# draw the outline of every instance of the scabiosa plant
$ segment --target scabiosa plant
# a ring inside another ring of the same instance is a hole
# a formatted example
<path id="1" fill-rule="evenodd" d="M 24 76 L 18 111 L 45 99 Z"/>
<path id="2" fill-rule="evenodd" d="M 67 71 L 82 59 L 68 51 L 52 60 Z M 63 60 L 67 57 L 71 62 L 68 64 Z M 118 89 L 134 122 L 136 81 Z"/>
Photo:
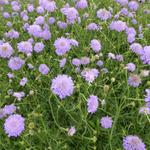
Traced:
<path id="1" fill-rule="evenodd" d="M 52 80 L 52 83 L 51 88 L 52 92 L 60 97 L 60 99 L 63 99 L 67 97 L 67 96 L 71 96 L 73 94 L 74 88 L 74 84 L 72 78 L 67 75 L 58 75 L 57 77 Z"/>
<path id="2" fill-rule="evenodd" d="M 12 46 L 8 43 L 4 43 L 0 45 L 0 57 L 5 58 L 9 58 L 13 53 L 14 52 Z"/>
<path id="3" fill-rule="evenodd" d="M 4 126 L 5 133 L 9 136 L 7 137 L 16 137 L 20 136 L 20 134 L 24 131 L 25 127 L 25 122 L 24 124 L 25 120 L 21 115 L 17 114 L 12 114 L 14 115 L 10 115 L 5 121 Z"/>
<path id="4" fill-rule="evenodd" d="M 76 3 L 75 7 L 78 9 L 84 9 L 88 7 L 88 4 L 87 0 L 78 0 Z"/>
<path id="5" fill-rule="evenodd" d="M 136 74 L 131 74 L 128 79 L 128 83 L 130 86 L 137 87 L 142 83 L 141 80 L 140 76 L 139 76 Z"/>
<path id="6" fill-rule="evenodd" d="M 25 98 L 25 93 L 23 92 L 14 92 L 13 95 L 18 101 L 21 101 L 24 96 Z"/>
<path id="7" fill-rule="evenodd" d="M 67 60 L 68 59 L 64 58 L 60 60 L 59 63 L 60 68 L 63 68 L 65 65 Z"/>
<path id="8" fill-rule="evenodd" d="M 41 26 L 34 24 L 32 26 L 31 24 L 28 28 L 28 33 L 33 36 L 36 37 L 40 37 L 41 35 L 42 30 Z"/>
<path id="9" fill-rule="evenodd" d="M 25 86 L 28 81 L 29 80 L 25 77 L 23 77 L 20 82 L 20 86 Z"/>
<path id="10" fill-rule="evenodd" d="M 99 25 L 98 25 L 95 23 L 92 23 L 88 24 L 86 28 L 87 30 L 91 30 L 95 31 L 96 29 L 96 31 L 100 29 Z"/>
<path id="11" fill-rule="evenodd" d="M 116 21 L 114 21 L 110 24 L 109 28 L 111 29 L 109 30 L 115 30 L 119 32 L 120 32 L 124 31 L 127 27 L 126 23 L 120 20 Z"/>
<path id="12" fill-rule="evenodd" d="M 128 4 L 129 9 L 133 11 L 137 11 L 137 10 L 139 6 L 138 2 L 134 1 L 130 1 Z"/>
<path id="13" fill-rule="evenodd" d="M 124 6 L 128 4 L 128 0 L 116 0 L 116 2 L 120 4 L 122 6 Z"/>
<path id="14" fill-rule="evenodd" d="M 135 53 L 139 55 L 142 54 L 143 49 L 141 45 L 142 44 L 136 43 L 134 43 L 130 45 L 130 49 Z"/>
<path id="15" fill-rule="evenodd" d="M 135 71 L 136 67 L 134 63 L 128 63 L 126 66 L 127 70 L 131 71 L 131 72 Z"/>
<path id="16" fill-rule="evenodd" d="M 71 47 L 70 40 L 66 38 L 62 37 L 57 39 L 56 39 L 54 43 L 55 48 L 56 50 L 56 54 L 59 55 L 63 55 L 71 49 Z"/>
<path id="17" fill-rule="evenodd" d="M 150 46 L 145 46 L 143 49 L 141 56 L 142 57 L 140 57 L 144 64 L 149 64 L 150 66 Z"/>
<path id="18" fill-rule="evenodd" d="M 88 68 L 84 69 L 81 73 L 82 77 L 87 81 L 90 83 L 91 83 L 98 77 L 99 73 L 100 72 L 96 69 L 91 69 Z"/>
<path id="19" fill-rule="evenodd" d="M 102 117 L 100 121 L 101 126 L 106 129 L 113 127 L 112 126 L 112 122 L 113 122 L 111 117 L 107 116 L 103 117 Z"/>
<path id="20" fill-rule="evenodd" d="M 123 138 L 123 146 L 124 150 L 146 150 L 146 146 L 145 145 L 139 137 L 135 135 L 129 135 Z"/>
<path id="21" fill-rule="evenodd" d="M 97 12 L 97 17 L 103 21 L 105 21 L 111 18 L 112 17 L 111 12 L 106 10 L 107 9 L 99 9 Z"/>
<path id="22" fill-rule="evenodd" d="M 39 69 L 39 73 L 40 71 L 43 75 L 47 75 L 48 74 L 50 69 L 49 70 L 49 66 L 48 68 L 46 64 L 40 64 Z"/>
<path id="23" fill-rule="evenodd" d="M 24 64 L 26 62 L 19 57 L 11 57 L 9 61 L 8 62 L 8 66 L 10 69 L 14 71 L 15 70 L 19 70 Z"/>
<path id="24" fill-rule="evenodd" d="M 16 106 L 13 104 L 9 105 L 5 105 L 3 109 L 3 112 L 5 116 L 8 115 L 13 115 L 11 114 L 15 113 L 16 109 Z"/>
<path id="25" fill-rule="evenodd" d="M 146 102 L 150 103 L 150 89 L 146 89 L 145 92 L 146 90 L 145 102 Z"/>
<path id="26" fill-rule="evenodd" d="M 88 99 L 87 103 L 88 109 L 87 107 L 88 113 L 94 114 L 92 113 L 95 113 L 97 111 L 98 107 L 99 106 L 98 97 L 94 95 L 91 95 Z"/>
<path id="27" fill-rule="evenodd" d="M 38 53 L 40 53 L 42 50 L 43 52 L 43 50 L 45 46 L 42 42 L 38 42 L 36 43 L 35 43 L 34 47 L 34 51 Z"/>
<path id="28" fill-rule="evenodd" d="M 91 40 L 91 41 L 90 45 L 93 51 L 97 53 L 98 52 L 100 51 L 102 47 L 100 42 L 98 40 L 95 39 Z"/>
<path id="29" fill-rule="evenodd" d="M 27 54 L 32 53 L 33 48 L 31 43 L 27 41 L 23 41 L 19 43 L 18 42 L 17 47 L 19 51 L 24 53 Z"/>
<path id="30" fill-rule="evenodd" d="M 76 131 L 75 127 L 70 127 L 68 130 L 68 136 L 73 136 L 76 132 Z"/>

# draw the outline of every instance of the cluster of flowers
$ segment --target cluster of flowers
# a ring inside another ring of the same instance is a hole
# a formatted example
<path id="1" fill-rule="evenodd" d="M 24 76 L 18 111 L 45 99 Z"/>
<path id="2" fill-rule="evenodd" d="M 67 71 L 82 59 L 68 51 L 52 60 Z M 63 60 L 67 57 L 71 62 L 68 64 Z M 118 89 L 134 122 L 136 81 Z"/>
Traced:
<path id="1" fill-rule="evenodd" d="M 17 43 L 16 49 L 11 41 L 14 39 L 16 40 L 20 38 L 20 32 L 13 28 L 13 23 L 8 20 L 6 24 L 8 28 L 7 32 L 4 33 L 4 40 L 0 40 L 0 57 L 8 61 L 8 66 L 12 72 L 20 70 L 27 62 L 27 59 L 21 58 L 18 54 L 22 53 L 26 57 L 32 57 L 33 53 L 41 54 L 45 48 L 45 42 L 51 39 L 52 35 L 50 30 L 50 26 L 55 25 L 61 30 L 65 30 L 68 26 L 72 26 L 77 23 L 80 24 L 83 18 L 85 20 L 90 16 L 86 12 L 81 18 L 79 11 L 81 9 L 85 9 L 89 6 L 87 0 L 75 0 L 75 6 L 73 7 L 66 3 L 59 11 L 64 17 L 65 21 L 58 20 L 54 17 L 48 18 L 48 14 L 58 10 L 57 3 L 52 0 L 39 0 L 39 5 L 35 8 L 32 3 L 28 4 L 25 10 L 22 10 L 22 5 L 18 1 L 0 0 L 0 5 L 10 5 L 13 12 L 12 13 L 6 12 L 2 8 L 3 16 L 6 20 L 13 17 L 18 16 L 22 19 L 22 31 L 28 34 L 31 38 Z M 139 57 L 144 64 L 150 65 L 150 46 L 143 46 L 139 43 L 136 42 L 137 32 L 134 27 L 130 27 L 126 22 L 121 20 L 121 16 L 131 18 L 133 25 L 138 24 L 135 14 L 139 7 L 139 2 L 132 0 L 131 1 L 125 0 L 115 0 L 120 5 L 121 9 L 117 14 L 113 14 L 113 9 L 106 10 L 106 8 L 98 9 L 95 16 L 101 21 L 110 21 L 107 29 L 118 32 L 124 32 L 132 52 L 139 56 Z M 103 47 L 99 39 L 90 39 L 89 48 L 95 53 L 94 58 L 99 60 L 95 63 L 99 68 L 95 68 L 83 67 L 90 63 L 91 59 L 87 56 L 80 58 L 72 58 L 72 65 L 76 67 L 76 72 L 81 74 L 80 75 L 91 85 L 99 76 L 101 72 L 107 73 L 108 69 L 103 67 L 104 63 L 99 58 L 102 54 L 101 52 Z M 20 114 L 14 114 L 16 110 L 16 106 L 12 105 L 5 105 L 0 111 L 0 118 L 7 117 L 4 124 L 4 128 L 9 137 L 17 137 L 25 130 L 25 120 Z M 50 90 L 61 99 L 64 99 L 74 94 L 75 87 L 75 82 L 70 75 L 63 74 L 58 74 L 51 82 Z M 60 64 L 60 68 L 63 68 L 67 62 L 67 54 L 75 47 L 79 46 L 80 42 L 75 39 L 61 36 L 55 40 L 53 44 L 56 55 L 63 57 L 59 62 Z M 149 76 L 149 70 L 142 70 L 139 76 L 136 72 L 136 66 L 132 61 L 125 65 L 125 69 L 129 71 L 130 75 L 128 81 L 129 86 L 136 87 L 140 86 L 142 83 L 142 77 L 146 77 Z M 138 136 L 130 135 L 123 138 L 123 146 L 125 150 L 145 150 L 146 146 Z M 93 114 L 99 109 L 99 98 L 95 95 L 90 95 L 87 99 L 87 112 Z M 146 105 L 139 110 L 142 113 L 150 114 L 150 89 L 146 89 L 147 94 L 145 98 Z M 107 129 L 112 127 L 113 123 L 112 117 L 108 116 L 101 117 L 100 123 L 103 128 Z M 102 26 L 94 22 L 89 22 L 84 30 L 96 31 L 103 30 Z M 123 62 L 125 58 L 120 54 L 114 54 L 110 52 L 108 54 L 108 58 L 116 61 Z M 43 75 L 48 75 L 50 71 L 50 67 L 45 64 L 40 64 L 38 70 Z M 19 101 L 26 96 L 23 91 L 15 92 L 11 91 L 13 96 Z M 32 24 L 28 23 L 30 19 L 29 14 L 35 12 L 39 15 L 33 20 Z M 24 87 L 28 81 L 27 77 L 23 77 L 20 82 L 20 86 Z M 71 127 L 68 131 L 68 136 L 73 136 L 76 131 L 75 127 Z M 142 27 L 140 24 L 138 34 L 138 38 L 142 39 L 143 37 Z M 13 73 L 7 73 L 10 82 L 14 77 Z M 30 70 L 35 69 L 32 64 L 28 63 L 27 65 Z M 37 38 L 40 42 L 36 42 Z M 144 3 L 144 0 L 141 2 Z"/>

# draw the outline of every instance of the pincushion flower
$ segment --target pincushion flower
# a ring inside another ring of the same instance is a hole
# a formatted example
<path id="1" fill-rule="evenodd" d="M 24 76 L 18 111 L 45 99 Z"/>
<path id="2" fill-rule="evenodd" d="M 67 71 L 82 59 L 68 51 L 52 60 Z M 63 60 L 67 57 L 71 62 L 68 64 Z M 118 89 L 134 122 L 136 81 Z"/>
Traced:
<path id="1" fill-rule="evenodd" d="M 8 43 L 4 43 L 0 45 L 0 57 L 4 58 L 8 58 L 13 54 L 13 50 L 12 46 Z"/>
<path id="2" fill-rule="evenodd" d="M 149 64 L 150 66 L 150 46 L 145 46 L 143 49 L 141 56 L 142 57 L 140 57 L 144 64 Z"/>
<path id="3" fill-rule="evenodd" d="M 67 97 L 67 96 L 71 96 L 73 94 L 74 88 L 74 84 L 72 78 L 67 75 L 59 75 L 53 79 L 52 82 L 51 88 L 52 92 L 60 97 L 60 99 L 63 99 Z"/>
<path id="4" fill-rule="evenodd" d="M 141 77 L 136 74 L 131 74 L 128 79 L 128 83 L 130 86 L 137 87 L 142 83 L 140 78 Z"/>
<path id="5" fill-rule="evenodd" d="M 88 109 L 88 113 L 95 113 L 97 110 L 99 105 L 98 98 L 97 96 L 93 95 L 91 95 L 88 99 L 87 104 L 88 108 L 86 109 Z"/>
<path id="6" fill-rule="evenodd" d="M 112 16 L 110 12 L 105 9 L 99 9 L 97 12 L 97 17 L 103 21 L 105 21 L 111 18 Z"/>
<path id="7" fill-rule="evenodd" d="M 5 116 L 8 115 L 12 115 L 16 110 L 16 106 L 13 104 L 9 105 L 5 105 L 3 109 L 3 112 Z"/>
<path id="8" fill-rule="evenodd" d="M 107 116 L 103 117 L 102 117 L 100 121 L 101 126 L 106 129 L 113 127 L 112 126 L 112 122 L 113 122 L 111 117 Z"/>
<path id="9" fill-rule="evenodd" d="M 18 57 L 11 57 L 9 61 L 8 62 L 8 66 L 11 70 L 15 71 L 13 70 L 19 70 L 22 66 L 23 64 L 24 66 L 25 61 Z"/>
<path id="10" fill-rule="evenodd" d="M 127 27 L 126 23 L 120 20 L 116 21 L 114 21 L 110 24 L 109 28 L 111 29 L 109 30 L 115 30 L 119 32 L 120 32 L 124 31 Z"/>
<path id="11" fill-rule="evenodd" d="M 92 49 L 95 53 L 96 53 L 100 51 L 102 47 L 100 42 L 98 40 L 94 39 L 92 40 L 91 41 L 90 45 Z"/>
<path id="12" fill-rule="evenodd" d="M 91 83 L 98 77 L 99 73 L 100 72 L 96 69 L 91 69 L 88 68 L 84 69 L 81 73 L 82 77 L 87 81 L 90 83 Z"/>
<path id="13" fill-rule="evenodd" d="M 62 37 L 57 39 L 56 39 L 54 43 L 55 48 L 56 50 L 56 54 L 59 55 L 63 55 L 71 49 L 71 47 L 70 40 L 66 38 Z"/>
<path id="14" fill-rule="evenodd" d="M 25 122 L 24 124 L 25 120 L 21 115 L 15 114 L 14 115 L 10 115 L 5 121 L 4 126 L 5 133 L 9 136 L 7 137 L 17 137 L 24 131 L 25 127 Z"/>
<path id="15" fill-rule="evenodd" d="M 39 73 L 40 71 L 43 75 L 47 75 L 48 74 L 50 69 L 49 68 L 46 64 L 40 64 L 39 69 Z"/>
<path id="16" fill-rule="evenodd" d="M 18 42 L 17 47 L 19 51 L 24 53 L 27 54 L 32 53 L 33 48 L 31 43 L 27 41 L 23 41 L 19 43 Z"/>
<path id="17" fill-rule="evenodd" d="M 135 135 L 129 135 L 123 138 L 123 146 L 124 150 L 146 150 L 146 146 L 145 145 L 139 137 Z"/>

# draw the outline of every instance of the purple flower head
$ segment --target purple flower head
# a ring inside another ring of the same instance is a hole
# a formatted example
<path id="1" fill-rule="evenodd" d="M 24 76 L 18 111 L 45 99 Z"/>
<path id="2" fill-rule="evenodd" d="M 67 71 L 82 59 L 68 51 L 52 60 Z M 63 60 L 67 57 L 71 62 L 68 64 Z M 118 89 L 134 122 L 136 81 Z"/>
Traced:
<path id="1" fill-rule="evenodd" d="M 87 105 L 88 109 L 87 107 L 88 111 L 88 113 L 92 113 L 92 114 L 96 112 L 98 108 L 99 104 L 98 99 L 98 97 L 93 95 L 90 95 L 89 99 L 88 97 Z"/>
<path id="2" fill-rule="evenodd" d="M 128 4 L 129 9 L 133 11 L 137 11 L 139 6 L 138 2 L 134 1 L 130 1 Z"/>
<path id="3" fill-rule="evenodd" d="M 100 27 L 95 23 L 90 23 L 86 28 L 89 30 L 96 30 L 96 31 L 100 29 Z"/>
<path id="4" fill-rule="evenodd" d="M 48 74 L 50 69 L 48 68 L 46 64 L 41 64 L 39 67 L 39 72 L 43 74 L 43 75 L 47 75 Z"/>
<path id="5" fill-rule="evenodd" d="M 36 8 L 36 12 L 39 14 L 43 14 L 45 10 L 44 9 L 43 7 L 39 6 Z"/>
<path id="6" fill-rule="evenodd" d="M 0 57 L 5 58 L 9 58 L 13 53 L 13 49 L 9 43 L 4 43 L 0 45 Z"/>
<path id="7" fill-rule="evenodd" d="M 132 27 L 127 27 L 126 29 L 126 33 L 127 35 L 134 34 L 132 35 L 136 36 L 136 30 Z"/>
<path id="8" fill-rule="evenodd" d="M 80 64 L 85 65 L 89 64 L 90 62 L 90 58 L 85 56 L 86 57 L 81 57 L 80 62 Z"/>
<path id="9" fill-rule="evenodd" d="M 70 24 L 72 24 L 76 21 L 74 20 L 77 20 L 78 16 L 78 11 L 73 7 L 68 7 L 70 8 L 66 7 L 68 8 L 62 8 L 61 11 L 66 17 L 67 18 L 67 22 Z"/>
<path id="10" fill-rule="evenodd" d="M 33 12 L 34 10 L 34 6 L 32 4 L 28 4 L 27 8 L 28 12 Z"/>
<path id="11" fill-rule="evenodd" d="M 99 9 L 97 12 L 97 17 L 103 21 L 105 21 L 111 18 L 112 16 L 111 12 L 106 10 L 107 9 Z"/>
<path id="12" fill-rule="evenodd" d="M 13 95 L 18 101 L 21 101 L 24 96 L 25 98 L 25 93 L 23 92 L 14 92 Z"/>
<path id="13" fill-rule="evenodd" d="M 8 136 L 9 137 L 16 137 L 18 136 L 24 131 L 25 127 L 25 122 L 24 124 L 25 119 L 20 115 L 16 114 L 12 115 L 10 115 L 5 121 L 4 125 L 4 129 L 6 133 Z"/>
<path id="14" fill-rule="evenodd" d="M 78 0 L 76 3 L 75 7 L 78 9 L 84 9 L 88 7 L 88 4 L 87 0 Z"/>
<path id="15" fill-rule="evenodd" d="M 139 137 L 135 135 L 129 135 L 123 138 L 123 146 L 124 150 L 146 150 L 146 146 L 145 145 Z"/>
<path id="16" fill-rule="evenodd" d="M 24 53 L 27 54 L 32 53 L 33 48 L 31 43 L 27 41 L 23 41 L 19 43 L 18 42 L 17 47 L 19 51 Z"/>
<path id="17" fill-rule="evenodd" d="M 5 116 L 8 115 L 12 115 L 16 110 L 16 106 L 13 104 L 9 105 L 5 105 L 3 109 L 3 112 Z"/>
<path id="18" fill-rule="evenodd" d="M 95 64 L 100 67 L 103 66 L 104 62 L 103 64 L 103 61 L 100 60 Z"/>
<path id="19" fill-rule="evenodd" d="M 66 29 L 67 27 L 67 23 L 65 22 L 59 21 L 58 20 L 57 25 L 60 29 Z"/>
<path id="20" fill-rule="evenodd" d="M 76 66 L 80 66 L 81 64 L 81 63 L 80 59 L 76 58 L 75 57 L 72 61 L 72 64 Z"/>
<path id="21" fill-rule="evenodd" d="M 20 86 L 25 86 L 28 81 L 29 80 L 25 77 L 23 77 L 20 82 Z"/>
<path id="22" fill-rule="evenodd" d="M 38 16 L 35 20 L 35 24 L 39 25 L 43 25 L 45 21 L 45 18 L 42 16 Z"/>
<path id="23" fill-rule="evenodd" d="M 58 75 L 57 77 L 52 80 L 52 83 L 51 88 L 52 92 L 60 97 L 60 99 L 63 99 L 67 97 L 67 96 L 71 96 L 73 94 L 74 88 L 74 84 L 72 78 L 66 75 Z"/>
<path id="24" fill-rule="evenodd" d="M 150 102 L 150 89 L 146 89 L 145 92 L 146 90 L 145 102 Z"/>
<path id="25" fill-rule="evenodd" d="M 60 60 L 59 63 L 60 68 L 63 68 L 65 65 L 67 60 L 68 59 L 64 58 Z"/>
<path id="26" fill-rule="evenodd" d="M 70 39 L 70 44 L 73 46 L 77 46 L 78 47 L 79 46 L 79 42 L 78 41 L 74 39 Z"/>
<path id="27" fill-rule="evenodd" d="M 7 12 L 4 12 L 3 15 L 4 18 L 8 19 L 10 16 L 11 15 Z"/>
<path id="28" fill-rule="evenodd" d="M 39 43 L 35 43 L 34 47 L 34 51 L 38 53 L 40 53 L 42 50 L 43 52 L 43 50 L 45 46 L 42 42 L 37 42 Z"/>
<path id="29" fill-rule="evenodd" d="M 52 1 L 47 0 L 47 2 L 45 4 L 44 8 L 49 12 L 53 12 L 57 9 L 56 4 L 56 2 L 52 0 Z"/>
<path id="30" fill-rule="evenodd" d="M 11 57 L 9 61 L 8 62 L 8 67 L 12 70 L 19 70 L 22 66 L 23 64 L 24 66 L 25 61 L 18 57 Z"/>
<path id="31" fill-rule="evenodd" d="M 135 40 L 135 35 L 133 34 L 128 34 L 127 39 L 127 40 L 129 43 L 133 43 Z"/>
<path id="32" fill-rule="evenodd" d="M 115 58 L 116 60 L 120 62 L 124 60 L 123 55 L 119 55 L 121 54 L 115 56 Z"/>
<path id="33" fill-rule="evenodd" d="M 103 117 L 102 117 L 100 121 L 101 126 L 106 129 L 113 127 L 112 126 L 112 122 L 113 122 L 111 117 L 107 116 Z"/>
<path id="34" fill-rule="evenodd" d="M 116 31 L 120 32 L 124 31 L 127 27 L 126 23 L 122 21 L 118 20 L 119 21 L 114 21 L 110 24 L 109 28 L 112 30 L 116 30 Z"/>
<path id="35" fill-rule="evenodd" d="M 7 74 L 7 75 L 9 79 L 10 79 L 14 78 L 14 74 L 10 73 Z"/>
<path id="36" fill-rule="evenodd" d="M 122 8 L 120 12 L 121 14 L 127 16 L 128 14 L 128 9 L 126 8 Z"/>
<path id="37" fill-rule="evenodd" d="M 56 50 L 56 54 L 59 55 L 63 55 L 71 49 L 71 47 L 70 40 L 66 38 L 62 37 L 57 39 L 56 39 L 54 43 L 55 48 Z"/>
<path id="38" fill-rule="evenodd" d="M 42 30 L 42 28 L 38 25 L 35 24 L 28 27 L 28 33 L 33 36 L 36 37 L 40 37 Z"/>
<path id="39" fill-rule="evenodd" d="M 72 127 L 68 129 L 68 136 L 73 136 L 76 132 L 76 131 L 75 127 Z"/>
<path id="40" fill-rule="evenodd" d="M 126 66 L 127 70 L 131 71 L 131 72 L 135 71 L 136 67 L 134 63 L 128 63 Z"/>
<path id="41" fill-rule="evenodd" d="M 90 45 L 93 51 L 97 53 L 98 52 L 100 51 L 102 47 L 100 42 L 98 40 L 95 39 L 91 40 L 91 41 Z"/>
<path id="42" fill-rule="evenodd" d="M 54 24 L 55 22 L 55 18 L 54 17 L 50 17 L 48 21 L 49 24 Z"/>
<path id="43" fill-rule="evenodd" d="M 116 0 L 116 2 L 120 4 L 122 6 L 124 6 L 128 4 L 128 0 Z"/>
<path id="44" fill-rule="evenodd" d="M 132 43 L 134 44 L 130 45 L 130 49 L 135 53 L 139 55 L 142 54 L 143 49 L 141 45 L 142 44 L 136 43 Z"/>
<path id="45" fill-rule="evenodd" d="M 142 114 L 146 115 L 150 115 L 150 107 L 146 106 L 142 106 L 144 107 L 140 107 L 139 113 Z"/>
<path id="46" fill-rule="evenodd" d="M 142 57 L 140 57 L 144 64 L 149 64 L 150 66 L 150 46 L 145 46 L 143 49 L 141 56 Z"/>
<path id="47" fill-rule="evenodd" d="M 140 78 L 141 77 L 135 74 L 131 74 L 128 79 L 128 83 L 130 86 L 137 87 L 142 83 Z"/>
<path id="48" fill-rule="evenodd" d="M 0 119 L 4 118 L 5 116 L 5 115 L 2 108 L 0 108 Z"/>
<path id="49" fill-rule="evenodd" d="M 90 83 L 92 83 L 98 76 L 99 75 L 99 71 L 96 69 L 89 69 L 88 68 L 84 69 L 81 73 L 82 77 L 87 81 Z"/>

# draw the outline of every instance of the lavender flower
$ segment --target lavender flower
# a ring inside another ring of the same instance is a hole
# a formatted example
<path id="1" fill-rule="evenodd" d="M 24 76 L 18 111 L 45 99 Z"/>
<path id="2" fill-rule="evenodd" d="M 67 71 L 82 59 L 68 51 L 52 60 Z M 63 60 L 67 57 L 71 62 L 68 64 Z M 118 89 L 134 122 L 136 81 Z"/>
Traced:
<path id="1" fill-rule="evenodd" d="M 76 58 L 75 57 L 72 61 L 72 64 L 76 66 L 80 66 L 81 64 L 81 63 L 80 59 Z"/>
<path id="2" fill-rule="evenodd" d="M 67 60 L 68 59 L 65 58 L 61 59 L 59 63 L 61 64 L 59 64 L 60 68 L 63 68 L 65 65 Z"/>
<path id="3" fill-rule="evenodd" d="M 128 0 L 116 0 L 116 2 L 120 4 L 122 6 L 124 6 L 128 4 Z"/>
<path id="4" fill-rule="evenodd" d="M 13 95 L 18 101 L 21 101 L 24 96 L 25 98 L 25 93 L 23 92 L 14 92 Z"/>
<path id="5" fill-rule="evenodd" d="M 150 102 L 150 89 L 146 89 L 145 92 L 146 90 L 145 102 Z"/>
<path id="6" fill-rule="evenodd" d="M 67 97 L 67 96 L 71 96 L 73 94 L 74 88 L 74 84 L 71 77 L 70 77 L 66 75 L 59 75 L 54 79 L 53 78 L 52 83 L 51 88 L 52 92 L 60 97 L 60 99 L 63 99 Z"/>
<path id="7" fill-rule="evenodd" d="M 98 108 L 99 105 L 98 98 L 97 96 L 91 95 L 88 99 L 87 104 L 88 108 L 86 109 L 88 109 L 88 113 L 92 113 L 92 114 L 96 112 Z"/>
<path id="8" fill-rule="evenodd" d="M 100 27 L 95 23 L 91 23 L 87 25 L 86 29 L 95 31 L 96 29 L 96 31 L 100 29 Z"/>
<path id="9" fill-rule="evenodd" d="M 129 135 L 123 138 L 123 146 L 124 150 L 146 150 L 146 146 L 145 145 L 139 137 L 135 135 Z"/>
<path id="10" fill-rule="evenodd" d="M 128 4 L 128 8 L 129 6 L 130 10 L 134 11 L 138 11 L 137 10 L 139 6 L 139 4 L 135 1 L 130 1 Z"/>
<path id="11" fill-rule="evenodd" d="M 24 130 L 25 129 L 25 125 L 24 123 L 25 119 L 20 115 L 16 114 L 12 115 L 10 115 L 5 121 L 4 125 L 4 129 L 6 133 L 8 136 L 9 137 L 16 137 L 20 135 Z"/>
<path id="12" fill-rule="evenodd" d="M 113 122 L 111 117 L 107 116 L 103 117 L 102 117 L 100 121 L 101 126 L 106 129 L 113 127 L 112 126 L 112 122 Z"/>
<path id="13" fill-rule="evenodd" d="M 40 26 L 35 24 L 30 26 L 29 25 L 28 32 L 29 34 L 35 37 L 40 37 L 42 30 Z"/>

